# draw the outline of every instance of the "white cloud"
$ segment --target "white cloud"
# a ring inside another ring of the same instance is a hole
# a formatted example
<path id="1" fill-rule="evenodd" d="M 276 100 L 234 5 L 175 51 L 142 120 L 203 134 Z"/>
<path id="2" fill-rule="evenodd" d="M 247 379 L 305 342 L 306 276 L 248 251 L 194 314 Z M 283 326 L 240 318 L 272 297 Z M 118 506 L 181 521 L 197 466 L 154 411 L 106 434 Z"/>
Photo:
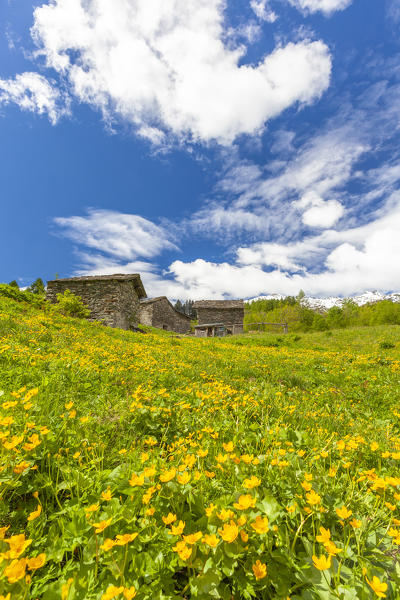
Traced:
<path id="1" fill-rule="evenodd" d="M 352 2 L 352 0 L 288 0 L 293 6 L 302 11 L 307 13 L 322 12 L 324 15 L 329 16 L 336 11 L 345 10 Z"/>
<path id="2" fill-rule="evenodd" d="M 400 291 L 400 277 L 398 269 L 398 262 L 400 255 L 400 202 L 398 197 L 397 210 L 365 226 L 342 232 L 330 231 L 318 236 L 291 245 L 275 244 L 259 244 L 249 248 L 239 248 L 238 253 L 238 260 L 237 264 L 221 263 L 213 263 L 199 259 L 189 263 L 178 261 L 173 262 L 170 267 L 170 272 L 188 297 L 198 298 L 251 297 L 272 293 L 296 295 L 302 288 L 308 295 L 350 295 L 373 289 L 384 291 Z M 312 272 L 305 267 L 305 263 L 315 264 L 314 260 L 322 254 L 326 255 L 324 264 L 320 272 Z M 265 270 L 264 266 L 277 267 L 271 270 Z"/>
<path id="3" fill-rule="evenodd" d="M 326 202 L 322 201 L 318 204 L 313 206 L 305 211 L 302 216 L 302 222 L 309 227 L 326 228 L 333 226 L 343 214 L 344 210 L 341 204 L 335 200 L 330 200 Z"/>
<path id="4" fill-rule="evenodd" d="M 176 246 L 169 238 L 166 231 L 161 227 L 142 217 L 130 214 L 123 214 L 115 211 L 90 209 L 87 216 L 58 217 L 54 219 L 55 223 L 63 229 L 63 234 L 77 243 L 102 252 L 114 259 L 122 259 L 126 261 L 132 261 L 139 257 L 151 258 L 166 250 L 177 250 Z"/>
<path id="5" fill-rule="evenodd" d="M 134 125 L 142 134 L 159 143 L 160 131 L 171 133 L 179 138 L 207 141 L 214 140 L 228 145 L 240 134 L 254 134 L 261 130 L 267 121 L 295 103 L 310 103 L 318 99 L 330 83 L 331 60 L 327 46 L 320 41 L 305 40 L 277 48 L 256 65 L 239 64 L 247 49 L 243 46 L 231 48 L 224 44 L 224 0 L 112 0 L 54 0 L 35 9 L 32 33 L 39 48 L 38 55 L 44 56 L 48 66 L 59 72 L 68 81 L 76 98 L 100 109 L 108 120 L 117 117 Z"/>
<path id="6" fill-rule="evenodd" d="M 53 124 L 57 123 L 60 117 L 68 113 L 68 106 L 58 90 L 44 77 L 37 73 L 33 72 L 26 72 L 15 76 L 15 79 L 0 79 L 0 104 L 16 103 L 21 109 L 40 114 L 47 114 L 50 120 Z"/>
<path id="7" fill-rule="evenodd" d="M 231 264 L 227 262 L 217 263 L 199 259 L 189 262 L 175 260 L 163 274 L 154 263 L 139 258 L 151 258 L 163 251 L 173 249 L 173 243 L 167 239 L 165 231 L 148 221 L 134 215 L 123 215 L 106 211 L 91 211 L 88 218 L 76 217 L 55 220 L 59 225 L 68 228 L 66 234 L 82 246 L 96 249 L 97 253 L 79 253 L 81 267 L 77 272 L 81 274 L 131 273 L 138 272 L 142 275 L 147 292 L 150 296 L 165 295 L 173 299 L 189 299 L 243 297 L 252 297 L 269 293 L 296 294 L 302 288 L 308 295 L 350 295 L 370 289 L 385 291 L 400 291 L 400 277 L 398 269 L 398 262 L 400 255 L 400 191 L 389 198 L 376 219 L 367 224 L 338 231 L 331 229 L 293 243 L 261 242 L 245 247 L 238 248 L 235 262 Z"/>
<path id="8" fill-rule="evenodd" d="M 251 8 L 259 19 L 265 21 L 272 23 L 277 19 L 277 15 L 267 6 L 270 0 L 251 0 L 250 3 Z"/>
<path id="9" fill-rule="evenodd" d="M 309 227 L 331 227 L 345 214 L 338 190 L 345 186 L 353 175 L 354 167 L 361 156 L 369 150 L 369 141 L 364 139 L 362 129 L 357 122 L 344 125 L 332 124 L 320 133 L 310 138 L 298 148 L 292 150 L 292 136 L 275 136 L 278 141 L 284 143 L 289 152 L 289 158 L 275 163 L 268 163 L 263 167 L 241 159 L 233 153 L 227 160 L 227 167 L 215 190 L 217 196 L 223 196 L 224 200 L 210 203 L 192 215 L 191 219 L 185 223 L 186 229 L 210 235 L 221 232 L 230 237 L 247 231 L 265 239 L 290 239 L 301 233 L 301 223 Z"/>
<path id="10" fill-rule="evenodd" d="M 301 218 L 303 223 L 309 227 L 324 228 L 332 227 L 344 214 L 344 208 L 337 200 L 333 199 L 325 201 L 313 191 L 309 191 L 297 202 L 294 204 L 299 208 L 306 209 Z"/>

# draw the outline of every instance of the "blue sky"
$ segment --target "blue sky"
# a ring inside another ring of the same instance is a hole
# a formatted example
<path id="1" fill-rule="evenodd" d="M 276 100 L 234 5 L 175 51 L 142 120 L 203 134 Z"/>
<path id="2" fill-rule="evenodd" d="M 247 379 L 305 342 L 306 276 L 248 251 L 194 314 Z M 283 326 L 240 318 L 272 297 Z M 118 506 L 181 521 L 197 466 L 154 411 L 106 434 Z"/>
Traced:
<path id="1" fill-rule="evenodd" d="M 160 295 L 183 299 L 250 297 L 272 293 L 295 294 L 301 289 L 313 296 L 350 295 L 369 290 L 400 291 L 400 223 L 400 0 L 85 0 L 56 0 L 25 2 L 9 0 L 0 4 L 0 166 L 1 214 L 0 225 L 1 281 L 16 279 L 24 286 L 35 279 L 80 274 L 140 272 L 149 296 Z"/>

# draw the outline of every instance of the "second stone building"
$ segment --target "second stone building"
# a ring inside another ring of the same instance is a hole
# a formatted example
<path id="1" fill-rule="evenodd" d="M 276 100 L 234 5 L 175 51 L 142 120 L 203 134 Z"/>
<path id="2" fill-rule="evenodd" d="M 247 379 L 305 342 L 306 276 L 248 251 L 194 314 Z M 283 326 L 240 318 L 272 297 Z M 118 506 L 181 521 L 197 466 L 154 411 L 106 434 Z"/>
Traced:
<path id="1" fill-rule="evenodd" d="M 173 331 L 184 334 L 189 332 L 191 328 L 191 319 L 187 316 L 175 309 L 168 299 L 164 296 L 154 298 L 141 300 L 140 304 L 139 319 L 141 324 L 151 326 L 169 331 Z"/>

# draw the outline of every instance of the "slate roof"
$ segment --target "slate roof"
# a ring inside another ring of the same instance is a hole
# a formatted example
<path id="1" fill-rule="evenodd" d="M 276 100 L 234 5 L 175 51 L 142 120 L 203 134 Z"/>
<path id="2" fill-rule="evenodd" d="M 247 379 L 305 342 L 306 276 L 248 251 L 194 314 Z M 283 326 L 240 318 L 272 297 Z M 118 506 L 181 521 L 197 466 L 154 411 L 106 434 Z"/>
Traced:
<path id="1" fill-rule="evenodd" d="M 61 282 L 80 281 L 84 282 L 87 281 L 134 281 L 136 289 L 140 298 L 146 298 L 147 295 L 144 288 L 141 278 L 139 274 L 112 274 L 108 275 L 79 276 L 75 277 L 67 278 L 62 278 L 51 280 L 47 282 L 49 284 Z"/>
<path id="2" fill-rule="evenodd" d="M 202 300 L 194 302 L 193 308 L 196 309 L 206 308 L 225 309 L 239 308 L 244 309 L 244 300 Z"/>
<path id="3" fill-rule="evenodd" d="M 189 321 L 191 321 L 191 318 L 187 315 L 180 311 L 176 309 L 168 299 L 166 296 L 162 296 L 160 297 L 140 299 L 140 304 L 151 304 L 161 300 L 166 300 L 169 304 L 171 308 L 181 316 L 185 318 Z"/>

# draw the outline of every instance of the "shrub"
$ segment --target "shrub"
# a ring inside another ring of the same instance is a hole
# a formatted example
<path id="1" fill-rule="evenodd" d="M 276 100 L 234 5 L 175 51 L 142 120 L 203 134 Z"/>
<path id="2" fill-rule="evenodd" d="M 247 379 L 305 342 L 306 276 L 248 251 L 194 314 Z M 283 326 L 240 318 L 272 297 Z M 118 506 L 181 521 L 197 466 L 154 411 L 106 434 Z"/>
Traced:
<path id="1" fill-rule="evenodd" d="M 89 310 L 84 304 L 81 298 L 77 296 L 67 289 L 63 294 L 57 294 L 57 303 L 55 308 L 61 313 L 68 316 L 79 318 L 88 318 L 90 314 Z"/>
<path id="2" fill-rule="evenodd" d="M 388 341 L 382 341 L 381 343 L 380 341 L 379 347 L 383 349 L 390 349 L 395 348 L 395 344 L 392 343 Z"/>
<path id="3" fill-rule="evenodd" d="M 0 295 L 20 302 L 27 302 L 37 307 L 43 306 L 43 299 L 35 295 L 28 291 L 22 291 L 18 288 L 13 285 L 4 284 L 0 284 Z"/>

